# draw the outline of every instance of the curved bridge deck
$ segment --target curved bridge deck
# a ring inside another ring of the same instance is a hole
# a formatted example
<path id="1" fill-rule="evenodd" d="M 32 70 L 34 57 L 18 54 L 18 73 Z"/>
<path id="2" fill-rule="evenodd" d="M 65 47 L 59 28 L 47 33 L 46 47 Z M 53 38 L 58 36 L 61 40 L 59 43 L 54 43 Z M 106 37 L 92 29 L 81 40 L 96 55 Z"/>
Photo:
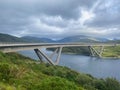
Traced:
<path id="1" fill-rule="evenodd" d="M 44 57 L 49 63 L 53 65 L 57 65 L 59 62 L 63 46 L 64 47 L 80 47 L 84 46 L 88 47 L 90 51 L 92 56 L 102 57 L 101 56 L 101 55 L 103 51 L 104 46 L 116 46 L 120 45 L 120 44 L 108 43 L 10 43 L 12 44 L 8 43 L 1 43 L 0 46 L 0 51 L 5 52 L 3 53 L 14 52 L 26 50 L 34 50 L 37 55 L 39 58 L 41 62 L 43 62 L 42 58 Z M 50 55 L 50 57 L 45 54 L 45 53 L 40 50 L 40 48 L 55 48 L 57 49 L 53 52 L 54 53 Z M 55 54 L 58 54 L 55 62 L 54 63 L 52 59 Z M 94 46 L 98 46 L 101 47 L 99 51 L 95 50 Z"/>
<path id="2" fill-rule="evenodd" d="M 25 50 L 30 50 L 38 48 L 48 48 L 63 47 L 72 47 L 87 46 L 115 46 L 119 44 L 110 43 L 112 44 L 102 43 L 14 43 L 12 44 L 0 44 L 0 50 L 4 52 L 13 52 Z"/>

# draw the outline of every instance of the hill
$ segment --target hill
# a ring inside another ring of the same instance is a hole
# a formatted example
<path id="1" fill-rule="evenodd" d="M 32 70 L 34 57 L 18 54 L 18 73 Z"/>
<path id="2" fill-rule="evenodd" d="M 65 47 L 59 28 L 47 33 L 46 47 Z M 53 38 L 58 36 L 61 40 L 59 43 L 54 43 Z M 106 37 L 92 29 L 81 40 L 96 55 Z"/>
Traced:
<path id="1" fill-rule="evenodd" d="M 103 38 L 101 38 L 93 37 L 81 35 L 77 36 L 73 36 L 64 38 L 60 40 L 55 41 L 51 39 L 47 38 L 43 38 L 30 36 L 19 37 L 21 38 L 7 34 L 4 34 L 0 33 L 0 42 L 22 42 L 37 43 L 42 43 L 40 42 L 49 43 L 62 43 L 66 42 L 64 43 L 69 42 L 67 43 L 72 42 L 88 42 L 86 43 L 90 42 L 88 43 L 97 42 L 106 42 L 110 40 Z"/>
<path id="2" fill-rule="evenodd" d="M 4 34 L 0 33 L 0 42 L 25 42 L 27 41 L 20 38 L 7 34 Z"/>
<path id="3" fill-rule="evenodd" d="M 3 90 L 120 90 L 120 84 L 117 80 L 113 78 L 99 79 L 95 78 L 90 75 L 76 72 L 66 67 L 58 66 L 53 66 L 46 63 L 39 63 L 39 61 L 36 61 L 31 59 L 27 57 L 25 57 L 16 53 L 11 53 L 5 54 L 0 52 L 0 89 Z"/>
<path id="4" fill-rule="evenodd" d="M 54 42 L 54 41 L 48 38 L 42 38 L 29 36 L 19 37 L 14 36 L 7 34 L 0 33 L 0 42 L 9 42 L 7 43 L 11 42 L 9 43 L 13 42 L 17 42 L 22 43 L 22 42 L 31 43 L 41 43 L 42 42 L 47 43 Z"/>
<path id="5" fill-rule="evenodd" d="M 98 42 L 105 42 L 109 40 L 105 38 L 92 37 L 90 36 L 80 35 L 76 35 L 78 36 L 73 36 L 64 38 L 58 41 L 59 42 L 85 42 L 89 43 Z"/>
<path id="6" fill-rule="evenodd" d="M 0 33 L 0 42 L 9 42 L 7 43 L 11 42 L 9 43 L 14 42 L 24 43 L 22 42 L 30 43 L 38 43 L 45 42 L 43 43 L 47 42 L 50 43 L 48 42 L 53 42 L 53 40 L 46 38 L 41 38 L 28 36 L 20 37 L 21 38 L 7 34 L 4 34 Z"/>
<path id="7" fill-rule="evenodd" d="M 29 36 L 25 36 L 20 38 L 23 39 L 29 42 L 40 43 L 41 42 L 43 42 L 46 43 L 44 42 L 48 43 L 55 42 L 53 40 L 46 38 L 42 38 Z"/>

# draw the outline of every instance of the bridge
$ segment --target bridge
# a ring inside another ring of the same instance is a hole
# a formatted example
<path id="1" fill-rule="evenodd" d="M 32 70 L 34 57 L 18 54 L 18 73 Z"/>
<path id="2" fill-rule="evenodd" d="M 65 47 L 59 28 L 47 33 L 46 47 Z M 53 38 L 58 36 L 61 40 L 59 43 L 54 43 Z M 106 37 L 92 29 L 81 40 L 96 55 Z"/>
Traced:
<path id="1" fill-rule="evenodd" d="M 91 56 L 103 57 L 101 55 L 103 51 L 105 45 L 106 46 L 117 46 L 120 44 L 108 43 L 10 43 L 12 44 L 8 43 L 0 43 L 0 51 L 4 52 L 5 53 L 14 52 L 26 50 L 34 50 L 37 55 L 39 58 L 40 62 L 43 62 L 43 60 L 41 59 L 45 58 L 49 63 L 53 65 L 57 65 L 59 63 L 62 50 L 63 47 L 81 47 L 85 46 L 88 47 L 91 53 Z M 42 48 L 56 48 L 54 52 L 49 56 L 48 56 L 40 49 Z M 53 62 L 52 58 L 53 58 L 56 53 L 57 55 L 57 57 L 55 62 Z M 97 50 L 93 47 L 96 46 L 100 47 L 100 50 Z"/>

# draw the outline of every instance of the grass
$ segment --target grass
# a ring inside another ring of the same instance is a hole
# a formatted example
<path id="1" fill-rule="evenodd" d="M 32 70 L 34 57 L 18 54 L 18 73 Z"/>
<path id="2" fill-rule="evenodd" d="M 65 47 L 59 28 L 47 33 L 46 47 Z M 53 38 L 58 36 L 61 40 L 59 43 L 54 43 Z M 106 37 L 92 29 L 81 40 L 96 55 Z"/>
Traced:
<path id="1" fill-rule="evenodd" d="M 116 58 L 120 58 L 120 46 L 106 46 L 108 47 L 104 47 L 102 54 L 102 57 L 109 57 Z M 97 51 L 100 50 L 100 47 L 94 47 Z"/>

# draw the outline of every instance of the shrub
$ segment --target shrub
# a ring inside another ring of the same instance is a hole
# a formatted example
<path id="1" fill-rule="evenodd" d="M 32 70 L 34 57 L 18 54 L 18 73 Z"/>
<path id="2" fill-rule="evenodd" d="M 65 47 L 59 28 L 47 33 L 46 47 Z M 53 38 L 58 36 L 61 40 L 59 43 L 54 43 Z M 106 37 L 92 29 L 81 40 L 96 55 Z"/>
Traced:
<path id="1" fill-rule="evenodd" d="M 112 78 L 108 78 L 105 80 L 106 90 L 120 90 L 120 84 L 116 79 Z"/>
<path id="2" fill-rule="evenodd" d="M 76 84 L 65 79 L 57 77 L 51 77 L 49 78 L 48 78 L 42 81 L 40 85 L 39 84 L 37 88 L 41 90 L 84 90 L 84 89 L 75 85 Z"/>

